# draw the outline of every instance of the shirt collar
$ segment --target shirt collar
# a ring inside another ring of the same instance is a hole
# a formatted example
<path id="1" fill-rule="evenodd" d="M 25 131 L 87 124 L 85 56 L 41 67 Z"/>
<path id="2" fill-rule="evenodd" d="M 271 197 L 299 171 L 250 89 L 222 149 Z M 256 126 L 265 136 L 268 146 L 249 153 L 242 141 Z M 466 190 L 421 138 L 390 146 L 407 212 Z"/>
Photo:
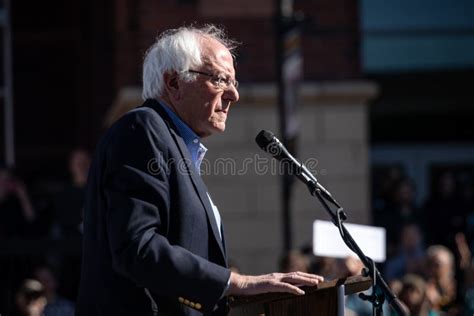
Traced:
<path id="1" fill-rule="evenodd" d="M 165 110 L 170 117 L 177 129 L 179 134 L 183 139 L 190 154 L 193 162 L 197 169 L 200 170 L 200 165 L 205 154 L 207 149 L 201 142 L 199 137 L 166 103 L 159 99 L 159 103 Z"/>

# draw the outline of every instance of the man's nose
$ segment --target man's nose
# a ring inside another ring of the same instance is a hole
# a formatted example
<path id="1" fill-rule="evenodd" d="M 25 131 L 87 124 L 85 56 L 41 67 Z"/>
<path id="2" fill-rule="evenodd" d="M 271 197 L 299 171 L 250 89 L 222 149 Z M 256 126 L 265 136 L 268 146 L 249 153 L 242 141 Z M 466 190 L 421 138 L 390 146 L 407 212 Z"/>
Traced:
<path id="1" fill-rule="evenodd" d="M 230 85 L 228 89 L 224 92 L 223 98 L 230 101 L 234 103 L 238 101 L 240 96 L 239 97 L 239 93 L 237 89 L 234 85 Z"/>

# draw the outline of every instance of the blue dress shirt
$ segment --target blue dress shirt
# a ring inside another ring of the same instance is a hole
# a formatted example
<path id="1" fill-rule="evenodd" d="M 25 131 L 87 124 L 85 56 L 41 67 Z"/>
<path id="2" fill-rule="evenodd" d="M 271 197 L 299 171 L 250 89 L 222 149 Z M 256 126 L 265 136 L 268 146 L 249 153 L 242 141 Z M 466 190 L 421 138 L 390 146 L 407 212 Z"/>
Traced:
<path id="1" fill-rule="evenodd" d="M 207 148 L 200 142 L 200 138 L 172 109 L 161 101 L 160 100 L 160 104 L 165 110 L 170 117 L 173 122 L 178 130 L 178 132 L 183 139 L 189 152 L 191 156 L 192 161 L 198 172 L 200 171 L 200 166 L 206 152 L 207 152 Z M 221 219 L 220 214 L 217 207 L 213 202 L 208 192 L 207 194 L 212 207 L 216 222 L 219 232 L 220 237 L 222 238 L 221 225 Z"/>

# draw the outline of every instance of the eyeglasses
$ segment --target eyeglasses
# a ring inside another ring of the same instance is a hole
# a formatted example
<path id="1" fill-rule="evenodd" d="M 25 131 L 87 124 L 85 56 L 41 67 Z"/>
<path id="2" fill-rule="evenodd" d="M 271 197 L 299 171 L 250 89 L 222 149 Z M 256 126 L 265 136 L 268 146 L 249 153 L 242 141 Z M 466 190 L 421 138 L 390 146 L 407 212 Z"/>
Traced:
<path id="1" fill-rule="evenodd" d="M 203 75 L 209 77 L 212 84 L 217 88 L 223 89 L 227 89 L 232 85 L 236 89 L 237 89 L 239 85 L 239 81 L 235 80 L 218 75 L 211 74 L 204 72 L 193 70 L 189 70 L 186 72 L 193 73 Z"/>

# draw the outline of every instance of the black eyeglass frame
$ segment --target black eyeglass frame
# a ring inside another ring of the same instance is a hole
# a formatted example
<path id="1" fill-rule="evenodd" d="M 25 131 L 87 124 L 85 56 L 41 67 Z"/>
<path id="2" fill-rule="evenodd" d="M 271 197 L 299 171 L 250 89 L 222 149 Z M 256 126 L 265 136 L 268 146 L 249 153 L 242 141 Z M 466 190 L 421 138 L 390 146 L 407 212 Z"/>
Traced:
<path id="1" fill-rule="evenodd" d="M 238 89 L 239 83 L 237 80 L 221 77 L 218 75 L 216 75 L 200 71 L 190 69 L 186 72 L 198 74 L 206 76 L 210 78 L 212 83 L 217 87 L 222 89 L 226 89 L 230 87 L 232 85 L 236 89 Z M 224 84 L 224 86 L 221 85 Z"/>

